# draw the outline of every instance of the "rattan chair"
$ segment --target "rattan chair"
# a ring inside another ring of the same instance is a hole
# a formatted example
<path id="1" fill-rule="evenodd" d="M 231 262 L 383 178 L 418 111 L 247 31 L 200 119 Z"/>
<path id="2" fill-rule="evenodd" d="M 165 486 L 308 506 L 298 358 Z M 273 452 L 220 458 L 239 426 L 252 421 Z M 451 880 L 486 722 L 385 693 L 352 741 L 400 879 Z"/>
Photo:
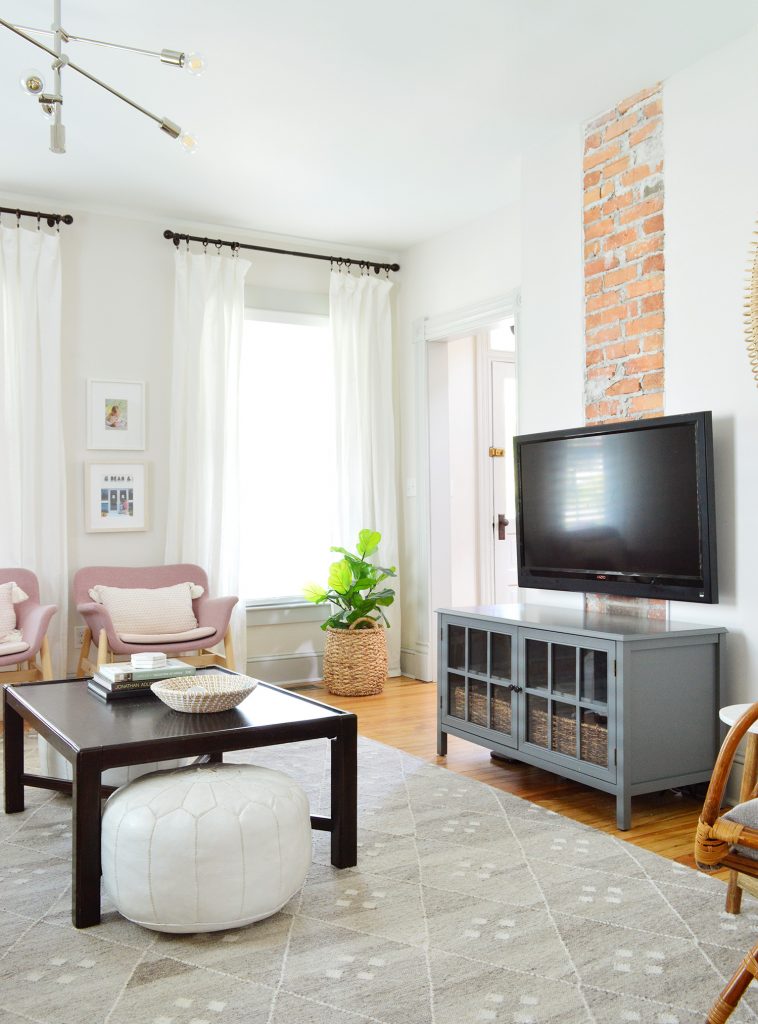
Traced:
<path id="1" fill-rule="evenodd" d="M 739 914 L 743 889 L 758 897 L 758 861 L 738 851 L 736 847 L 758 851 L 758 830 L 723 817 L 721 811 L 726 787 L 738 746 L 750 728 L 758 719 L 758 703 L 755 703 L 739 718 L 726 735 L 717 759 L 697 828 L 694 853 L 697 866 L 702 870 L 710 872 L 724 868 L 730 869 L 729 886 L 727 892 L 726 911 Z M 758 973 L 758 943 L 744 958 L 712 1007 L 707 1018 L 707 1024 L 723 1024 L 731 1015 L 751 981 Z M 740 799 L 741 805 L 757 798 L 758 792 L 756 784 L 756 755 L 758 743 L 748 742 Z"/>

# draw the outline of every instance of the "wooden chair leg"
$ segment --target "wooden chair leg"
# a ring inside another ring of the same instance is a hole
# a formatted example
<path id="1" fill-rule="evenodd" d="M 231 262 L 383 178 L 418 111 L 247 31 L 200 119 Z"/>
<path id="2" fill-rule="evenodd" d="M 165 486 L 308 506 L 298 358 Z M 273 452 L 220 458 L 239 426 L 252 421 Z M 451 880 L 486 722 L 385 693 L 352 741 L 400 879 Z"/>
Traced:
<path id="1" fill-rule="evenodd" d="M 754 733 L 748 733 L 745 751 L 745 759 L 740 790 L 740 804 L 750 799 L 758 776 L 758 736 Z M 738 882 L 738 873 L 730 870 L 725 909 L 730 914 L 739 914 L 741 909 L 742 890 Z"/>
<path id="2" fill-rule="evenodd" d="M 89 627 L 85 627 L 83 631 L 82 642 L 76 672 L 77 676 L 81 677 L 85 675 L 86 669 L 88 663 L 90 650 L 92 641 L 92 635 Z"/>
<path id="3" fill-rule="evenodd" d="M 739 886 L 738 877 L 738 872 L 730 870 L 729 875 L 725 911 L 732 914 L 740 914 L 743 889 Z"/>
<path id="4" fill-rule="evenodd" d="M 98 641 L 97 664 L 98 668 L 109 661 L 109 652 L 107 634 L 105 630 L 101 629 Z"/>
<path id="5" fill-rule="evenodd" d="M 748 986 L 758 972 L 758 943 L 746 955 L 710 1010 L 705 1024 L 724 1024 L 730 1017 Z"/>
<path id="6" fill-rule="evenodd" d="M 47 636 L 45 636 L 40 647 L 40 655 L 42 678 L 45 681 L 53 681 L 53 672 L 49 644 Z"/>
<path id="7" fill-rule="evenodd" d="M 236 671 L 236 666 L 234 649 L 231 626 L 230 624 L 227 628 L 224 638 L 224 652 L 226 667 L 233 671 Z"/>

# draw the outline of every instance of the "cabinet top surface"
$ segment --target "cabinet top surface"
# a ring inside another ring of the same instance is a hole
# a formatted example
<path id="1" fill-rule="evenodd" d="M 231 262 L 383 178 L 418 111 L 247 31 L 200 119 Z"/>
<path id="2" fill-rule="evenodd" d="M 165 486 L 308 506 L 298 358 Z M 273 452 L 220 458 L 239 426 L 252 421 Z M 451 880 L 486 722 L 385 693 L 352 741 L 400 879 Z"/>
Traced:
<path id="1" fill-rule="evenodd" d="M 653 619 L 588 612 L 581 609 L 525 604 L 495 604 L 465 607 L 437 609 L 437 613 L 512 625 L 548 629 L 553 631 L 618 639 L 652 639 L 670 636 L 707 636 L 726 632 L 725 627 Z"/>

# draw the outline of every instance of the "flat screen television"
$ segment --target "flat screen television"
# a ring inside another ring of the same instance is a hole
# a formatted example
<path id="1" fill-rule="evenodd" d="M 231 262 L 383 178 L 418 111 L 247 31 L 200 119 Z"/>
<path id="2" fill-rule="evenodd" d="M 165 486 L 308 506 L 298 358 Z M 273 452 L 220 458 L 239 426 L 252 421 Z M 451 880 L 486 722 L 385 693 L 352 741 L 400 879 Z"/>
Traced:
<path id="1" fill-rule="evenodd" d="M 608 593 L 704 603 L 718 602 L 712 431 L 711 412 L 695 413 L 519 436 L 514 439 L 519 587 Z"/>

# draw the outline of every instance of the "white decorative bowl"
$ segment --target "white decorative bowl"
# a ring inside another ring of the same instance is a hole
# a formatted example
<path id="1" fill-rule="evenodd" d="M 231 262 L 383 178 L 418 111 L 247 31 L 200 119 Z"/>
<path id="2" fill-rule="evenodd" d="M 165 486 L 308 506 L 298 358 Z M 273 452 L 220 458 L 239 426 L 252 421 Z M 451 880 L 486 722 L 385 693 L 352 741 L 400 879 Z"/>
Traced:
<path id="1" fill-rule="evenodd" d="M 242 702 L 257 686 L 257 680 L 245 675 L 229 675 L 221 673 L 171 678 L 155 682 L 151 686 L 151 690 L 161 701 L 174 710 L 187 713 L 211 713 L 232 709 Z"/>

